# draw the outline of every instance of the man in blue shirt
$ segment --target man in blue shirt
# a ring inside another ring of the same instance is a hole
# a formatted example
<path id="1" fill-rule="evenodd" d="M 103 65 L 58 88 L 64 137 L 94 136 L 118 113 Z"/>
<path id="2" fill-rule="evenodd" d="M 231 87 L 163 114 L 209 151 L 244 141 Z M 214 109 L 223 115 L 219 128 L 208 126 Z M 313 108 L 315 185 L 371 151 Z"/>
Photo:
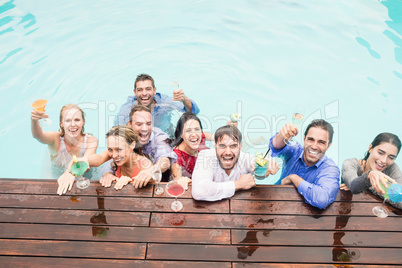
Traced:
<path id="1" fill-rule="evenodd" d="M 280 180 L 275 184 L 292 184 L 297 188 L 299 193 L 304 197 L 306 202 L 321 209 L 325 208 L 335 200 L 339 189 L 339 179 L 340 171 L 337 165 L 329 158 L 325 154 L 331 145 L 334 131 L 331 125 L 327 121 L 320 119 L 312 121 L 308 126 L 304 134 L 304 147 L 297 142 L 295 146 L 286 145 L 285 141 L 298 134 L 298 129 L 288 122 L 280 131 L 270 139 L 270 146 L 273 157 L 278 156 L 283 159 L 283 168 Z"/>
<path id="2" fill-rule="evenodd" d="M 121 106 L 120 110 L 115 119 L 114 125 L 118 125 L 127 124 L 129 120 L 129 115 L 132 107 L 139 104 L 148 107 L 152 112 L 153 122 L 154 126 L 159 128 L 166 133 L 168 133 L 170 137 L 174 137 L 175 125 L 175 121 L 172 125 L 172 116 L 179 118 L 181 114 L 187 111 L 195 114 L 199 114 L 199 109 L 195 102 L 194 102 L 184 94 L 182 89 L 173 90 L 173 98 L 163 94 L 157 93 L 153 78 L 149 75 L 145 74 L 141 74 L 137 76 L 134 85 L 134 96 L 129 96 L 126 103 Z"/>

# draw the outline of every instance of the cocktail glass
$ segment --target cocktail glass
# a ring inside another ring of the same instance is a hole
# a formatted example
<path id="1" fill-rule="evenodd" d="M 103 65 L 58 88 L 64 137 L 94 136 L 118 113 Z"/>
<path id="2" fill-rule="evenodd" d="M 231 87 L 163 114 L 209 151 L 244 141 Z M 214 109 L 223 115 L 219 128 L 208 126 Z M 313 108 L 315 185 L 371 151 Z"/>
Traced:
<path id="1" fill-rule="evenodd" d="M 373 207 L 372 211 L 374 215 L 381 218 L 385 218 L 389 215 L 389 211 L 385 206 L 385 202 L 389 197 L 388 192 L 389 194 L 389 189 L 392 185 L 392 182 L 388 181 L 387 183 L 387 187 L 385 187 L 381 182 L 380 184 L 381 188 L 385 191 L 384 198 L 382 205 Z"/>
<path id="2" fill-rule="evenodd" d="M 175 197 L 175 201 L 173 201 L 171 205 L 171 209 L 176 212 L 177 212 L 183 209 L 183 205 L 179 200 L 178 202 L 177 197 L 181 196 L 184 192 L 185 191 L 183 187 L 175 180 L 173 180 L 166 184 L 166 191 L 170 196 Z"/>
<path id="3" fill-rule="evenodd" d="M 255 164 L 254 177 L 259 180 L 261 180 L 265 179 L 265 177 L 268 167 L 268 160 L 264 158 L 263 154 L 262 153 L 258 153 L 256 156 L 255 160 Z"/>
<path id="4" fill-rule="evenodd" d="M 90 180 L 87 178 L 83 177 L 84 172 L 85 173 L 89 166 L 88 165 L 85 161 L 76 161 L 78 162 L 74 162 L 70 170 L 70 171 L 76 178 L 76 184 L 77 188 L 81 189 L 85 189 L 89 187 L 90 183 Z"/>
<path id="5" fill-rule="evenodd" d="M 160 182 L 162 177 L 162 173 L 159 167 L 155 165 L 152 171 L 152 177 L 153 179 L 156 183 L 155 189 L 155 193 L 156 195 L 160 195 L 163 194 L 163 188 L 159 186 L 159 182 Z"/>
<path id="6" fill-rule="evenodd" d="M 304 117 L 302 113 L 294 113 L 292 119 L 292 124 L 297 128 L 299 127 Z M 284 139 L 285 144 L 292 146 L 296 145 L 296 141 L 293 140 L 293 137 L 291 137 L 287 140 L 288 139 Z"/>
<path id="7" fill-rule="evenodd" d="M 39 99 L 32 103 L 32 107 L 37 111 L 41 112 L 45 112 L 45 108 L 47 104 L 47 100 L 43 99 Z M 52 123 L 51 119 L 47 118 L 44 118 L 43 121 L 45 124 L 49 125 L 53 124 Z"/>

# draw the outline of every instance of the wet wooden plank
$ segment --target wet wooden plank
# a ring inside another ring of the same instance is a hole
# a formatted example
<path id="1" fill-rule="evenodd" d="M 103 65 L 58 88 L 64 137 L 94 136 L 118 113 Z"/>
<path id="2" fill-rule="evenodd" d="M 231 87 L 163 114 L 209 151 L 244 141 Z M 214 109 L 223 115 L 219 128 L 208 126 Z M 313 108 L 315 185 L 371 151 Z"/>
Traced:
<path id="1" fill-rule="evenodd" d="M 402 232 L 401 218 L 397 217 L 389 217 L 385 219 L 378 218 L 371 215 L 366 217 L 359 217 L 343 215 L 334 216 L 298 215 L 277 215 L 257 214 L 253 215 L 237 214 L 214 214 L 164 213 L 151 213 L 151 227 L 169 227 L 192 228 L 238 228 L 251 229 L 255 228 L 262 229 L 290 229 L 295 230 L 299 229 L 308 230 L 339 230 L 362 231 L 391 231 Z"/>
<path id="2" fill-rule="evenodd" d="M 257 185 L 257 186 L 245 191 L 238 191 L 231 199 L 259 200 L 275 200 L 279 201 L 283 200 L 300 201 L 304 201 L 304 197 L 298 193 L 296 188 L 292 185 Z M 354 195 L 349 191 L 339 191 L 339 192 L 334 202 L 376 202 L 381 199 L 372 194 L 364 192 L 364 193 Z"/>
<path id="3" fill-rule="evenodd" d="M 111 226 L 115 225 L 126 226 L 149 226 L 150 216 L 150 212 L 127 212 L 105 211 L 70 210 L 31 209 L 9 208 L 0 208 L 0 222 L 31 223 L 43 223 L 66 224 L 80 224 L 103 225 L 107 224 Z"/>
<path id="4" fill-rule="evenodd" d="M 7 208 L 34 208 L 57 209 L 92 210 L 96 209 L 124 211 L 165 211 L 170 212 L 171 210 L 170 206 L 174 199 L 172 198 L 146 198 L 124 197 L 106 197 L 78 196 L 60 196 L 42 195 L 2 194 L 0 197 L 0 207 Z M 223 200 L 215 202 L 208 202 L 196 201 L 192 199 L 180 199 L 184 206 L 182 212 L 213 213 L 229 212 L 229 200 Z"/>
<path id="5" fill-rule="evenodd" d="M 57 195 L 57 191 L 58 185 L 56 180 L 32 180 L 10 179 L 0 179 L 0 193 L 17 194 L 24 194 L 47 195 Z M 74 196 L 78 195 L 85 196 L 119 196 L 142 197 L 152 197 L 153 193 L 153 185 L 151 184 L 143 188 L 139 189 L 135 189 L 132 185 L 128 185 L 121 190 L 117 191 L 112 187 L 106 188 L 101 185 L 98 181 L 91 181 L 90 186 L 86 189 L 82 190 L 75 187 L 75 183 L 71 191 L 67 192 L 67 196 L 73 195 Z"/>
<path id="6" fill-rule="evenodd" d="M 153 244 L 148 244 L 147 259 L 164 260 L 197 260 L 220 261 L 265 262 L 304 263 L 319 263 L 350 264 L 354 263 L 365 264 L 381 264 L 398 265 L 402 264 L 402 260 L 401 256 L 402 252 L 402 248 L 382 248 L 379 254 L 378 248 L 355 248 L 333 247 L 294 247 L 272 246 L 227 246 L 205 245 L 154 244 Z"/>
<path id="7" fill-rule="evenodd" d="M 338 230 L 336 231 L 323 231 L 275 230 L 241 230 L 231 229 L 232 245 L 262 245 L 297 246 L 328 246 L 328 245 L 348 247 L 375 247 L 379 248 L 388 247 L 402 248 L 402 232 L 358 232 Z"/>
<path id="8" fill-rule="evenodd" d="M 27 224 L 5 223 L 0 223 L 0 238 L 13 239 L 34 239 L 57 240 L 95 241 L 122 242 L 145 242 L 168 243 L 183 243 L 206 244 L 230 244 L 230 230 L 216 229 L 191 229 L 161 228 L 128 227 L 106 226 L 66 225 L 44 224 Z"/>
<path id="9" fill-rule="evenodd" d="M 336 267 L 345 268 L 362 268 L 366 267 L 371 268 L 379 268 L 386 267 L 384 268 L 393 267 L 395 266 L 385 265 L 367 265 L 369 264 L 359 265 L 353 264 L 353 266 L 349 266 L 348 264 L 342 265 L 340 266 L 332 264 L 310 264 L 312 263 L 307 264 L 275 263 L 233 263 L 233 268 L 265 268 L 269 267 L 288 268 L 332 268 Z"/>
<path id="10" fill-rule="evenodd" d="M 122 267 L 158 268 L 162 267 L 167 268 L 186 268 L 190 267 L 195 268 L 231 268 L 231 262 L 211 262 L 171 261 L 158 261 L 136 260 L 130 260 L 90 259 L 68 258 L 57 258 L 35 257 L 10 257 L 0 256 L 0 264 L 4 267 L 61 267 L 63 268 L 67 266 L 72 267 L 95 267 L 99 268 Z"/>
<path id="11" fill-rule="evenodd" d="M 377 205 L 381 205 L 383 202 L 369 203 L 343 202 L 336 202 L 327 207 L 325 210 L 318 209 L 304 202 L 298 201 L 261 201 L 239 200 L 230 200 L 231 213 L 254 214 L 259 214 L 263 213 L 270 214 L 295 215 L 315 215 L 319 216 L 328 215 L 340 215 L 363 216 L 374 216 L 372 212 L 372 208 Z M 386 204 L 386 206 L 390 212 L 389 217 L 399 216 L 402 215 L 402 211 Z"/>
<path id="12" fill-rule="evenodd" d="M 129 243 L 107 242 L 102 242 L 101 244 L 98 242 L 68 241 L 57 241 L 35 240 L 4 239 L 0 239 L 0 255 L 11 256 L 31 256 L 54 257 L 73 257 L 90 258 L 133 259 L 144 259 L 145 257 L 146 243 Z"/>

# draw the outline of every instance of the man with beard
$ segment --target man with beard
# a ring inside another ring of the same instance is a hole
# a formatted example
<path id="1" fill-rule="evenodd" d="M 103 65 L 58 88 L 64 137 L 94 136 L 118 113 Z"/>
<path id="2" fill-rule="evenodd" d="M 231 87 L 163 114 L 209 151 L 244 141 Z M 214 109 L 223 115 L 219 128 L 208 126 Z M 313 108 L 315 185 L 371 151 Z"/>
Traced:
<path id="1" fill-rule="evenodd" d="M 220 128 L 216 131 L 214 136 L 215 142 L 215 149 L 204 150 L 199 153 L 193 173 L 192 178 L 192 197 L 197 200 L 214 201 L 233 196 L 236 191 L 241 189 L 246 190 L 256 186 L 255 180 L 252 174 L 252 167 L 253 157 L 246 153 L 241 152 L 242 142 L 242 136 L 239 130 L 235 126 L 227 125 Z M 274 174 L 269 169 L 268 173 Z"/>
<path id="2" fill-rule="evenodd" d="M 301 195 L 305 198 L 305 201 L 313 206 L 324 209 L 334 201 L 337 195 L 339 187 L 339 179 L 340 171 L 337 165 L 329 158 L 325 154 L 331 145 L 334 131 L 331 124 L 321 119 L 315 119 L 308 125 L 304 134 L 304 147 L 297 142 L 294 146 L 286 145 L 285 141 L 298 134 L 298 129 L 288 122 L 279 132 L 271 138 L 269 146 L 272 152 L 272 157 L 278 156 L 283 159 L 283 167 L 281 176 L 276 184 L 293 184 Z"/>
<path id="3" fill-rule="evenodd" d="M 173 98 L 161 93 L 157 93 L 154 80 L 149 74 L 141 74 L 137 76 L 134 85 L 134 96 L 129 96 L 126 103 L 121 106 L 120 110 L 115 119 L 114 125 L 128 124 L 130 109 L 135 105 L 142 105 L 147 107 L 151 110 L 153 119 L 153 125 L 159 128 L 166 133 L 168 133 L 170 137 L 174 136 L 175 127 L 171 122 L 172 117 L 176 112 L 178 117 L 183 113 L 188 111 L 198 115 L 199 109 L 195 102 L 193 101 L 185 95 L 182 89 L 173 90 Z"/>

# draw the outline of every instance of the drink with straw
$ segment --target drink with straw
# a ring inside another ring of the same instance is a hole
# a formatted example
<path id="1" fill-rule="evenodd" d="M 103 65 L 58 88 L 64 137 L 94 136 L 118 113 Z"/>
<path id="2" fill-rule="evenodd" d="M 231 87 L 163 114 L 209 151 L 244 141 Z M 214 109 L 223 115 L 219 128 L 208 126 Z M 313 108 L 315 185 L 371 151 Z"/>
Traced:
<path id="1" fill-rule="evenodd" d="M 39 99 L 32 103 L 32 106 L 36 111 L 41 112 L 45 112 L 45 108 L 47 104 L 47 100 L 43 99 Z M 43 122 L 48 125 L 51 125 L 52 121 L 50 120 L 52 119 L 47 118 L 43 119 Z"/>
<path id="2" fill-rule="evenodd" d="M 89 166 L 88 165 L 85 161 L 77 161 L 77 159 L 75 155 L 73 157 L 73 163 L 70 169 L 70 173 L 74 175 L 75 176 L 77 180 L 76 184 L 77 188 L 81 189 L 85 189 L 89 187 L 90 183 L 90 180 L 87 178 L 83 177 L 84 172 L 85 173 Z"/>
<path id="3" fill-rule="evenodd" d="M 263 153 L 259 153 L 256 155 L 255 162 L 255 167 L 254 174 L 256 179 L 261 180 L 265 179 L 265 177 L 268 167 L 268 160 L 264 158 Z"/>

